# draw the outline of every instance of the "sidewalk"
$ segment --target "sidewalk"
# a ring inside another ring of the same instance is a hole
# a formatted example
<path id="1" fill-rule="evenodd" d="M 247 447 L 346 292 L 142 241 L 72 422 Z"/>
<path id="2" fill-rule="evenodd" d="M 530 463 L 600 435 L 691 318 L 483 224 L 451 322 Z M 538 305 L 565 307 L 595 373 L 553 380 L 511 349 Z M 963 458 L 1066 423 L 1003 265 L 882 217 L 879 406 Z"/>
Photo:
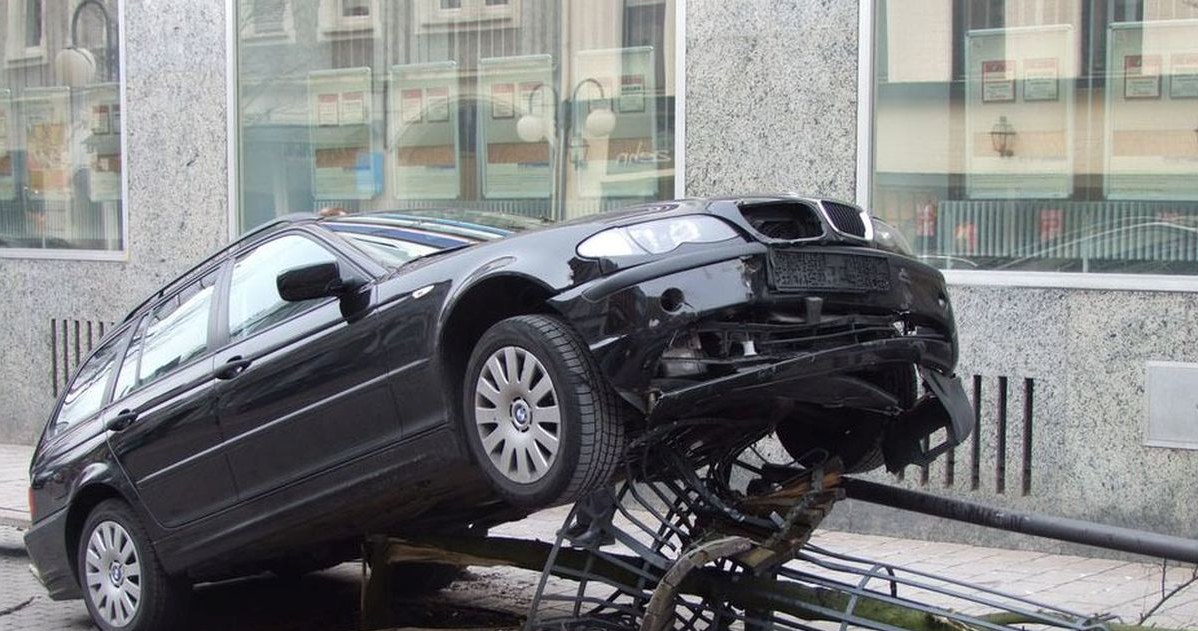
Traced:
<path id="1" fill-rule="evenodd" d="M 822 530 L 812 539 L 815 544 L 835 551 L 908 567 L 1086 613 L 1113 613 L 1132 623 L 1156 604 L 1165 593 L 1190 579 L 1194 568 L 1170 564 L 1162 576 L 1161 563 L 1142 563 L 904 539 Z M 474 584 L 457 584 L 444 593 L 448 600 L 518 612 L 523 611 L 536 586 L 537 574 L 508 568 L 473 568 Z M 27 528 L 27 469 L 33 448 L 0 444 L 0 526 Z M 1165 603 L 1148 623 L 1170 628 L 1198 628 L 1198 583 L 1182 591 Z M 560 506 L 493 529 L 492 534 L 552 540 L 569 509 Z M 1 527 L 0 549 L 19 544 L 19 533 Z M 21 564 L 17 575 L 29 584 L 29 594 L 40 594 Z M 358 567 L 350 564 L 345 571 L 350 580 L 355 578 Z M 79 613 L 67 604 L 59 607 L 71 616 Z M 13 604 L 0 597 L 0 609 Z"/>
<path id="2" fill-rule="evenodd" d="M 17 445 L 0 444 L 0 524 L 24 528 L 29 527 L 28 500 L 28 470 L 33 451 L 32 447 Z"/>

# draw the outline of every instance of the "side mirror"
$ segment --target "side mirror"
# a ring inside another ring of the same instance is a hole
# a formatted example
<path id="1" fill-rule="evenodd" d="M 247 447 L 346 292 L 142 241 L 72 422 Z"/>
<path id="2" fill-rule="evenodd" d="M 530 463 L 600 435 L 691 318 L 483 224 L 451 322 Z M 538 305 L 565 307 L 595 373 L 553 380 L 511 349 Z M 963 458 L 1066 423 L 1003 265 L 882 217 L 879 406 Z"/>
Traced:
<path id="1" fill-rule="evenodd" d="M 345 292 L 347 287 L 341 276 L 338 264 L 334 261 L 309 265 L 284 271 L 278 275 L 276 283 L 279 294 L 286 301 L 297 302 L 332 296 L 338 296 Z"/>

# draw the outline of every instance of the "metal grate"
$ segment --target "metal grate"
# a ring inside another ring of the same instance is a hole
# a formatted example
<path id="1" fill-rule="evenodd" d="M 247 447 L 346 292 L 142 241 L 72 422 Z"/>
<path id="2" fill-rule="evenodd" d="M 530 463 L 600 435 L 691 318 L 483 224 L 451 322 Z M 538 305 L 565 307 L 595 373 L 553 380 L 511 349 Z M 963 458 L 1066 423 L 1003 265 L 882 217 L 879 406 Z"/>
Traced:
<path id="1" fill-rule="evenodd" d="M 829 220 L 835 229 L 841 233 L 861 238 L 865 238 L 867 234 L 866 224 L 862 216 L 862 211 L 854 207 L 836 202 L 824 201 L 822 205 Z"/>
<path id="2" fill-rule="evenodd" d="M 743 204 L 739 208 L 742 215 L 756 231 L 770 238 L 784 240 L 818 239 L 825 234 L 824 225 L 813 208 L 804 203 L 788 202 L 767 202 L 769 203 Z"/>
<path id="3" fill-rule="evenodd" d="M 72 319 L 50 319 L 50 356 L 52 393 L 55 398 L 68 384 L 73 372 L 87 355 L 103 338 L 106 332 L 114 326 L 113 322 Z"/>
<path id="4" fill-rule="evenodd" d="M 971 380 L 971 398 L 977 425 L 966 443 L 946 453 L 943 461 L 943 488 L 955 488 L 959 481 L 965 490 L 977 491 L 990 482 L 995 493 L 1006 494 L 1017 480 L 1020 495 L 1026 496 L 1032 493 L 1034 408 L 1036 383 L 1035 378 L 1000 375 L 992 377 L 973 375 Z M 918 486 L 928 486 L 931 482 L 930 468 L 925 466 L 920 468 Z M 988 460 L 993 460 L 993 479 L 987 476 L 983 464 Z M 967 467 L 967 471 L 957 476 L 957 466 Z M 958 457 L 958 449 L 967 451 L 962 457 Z"/>

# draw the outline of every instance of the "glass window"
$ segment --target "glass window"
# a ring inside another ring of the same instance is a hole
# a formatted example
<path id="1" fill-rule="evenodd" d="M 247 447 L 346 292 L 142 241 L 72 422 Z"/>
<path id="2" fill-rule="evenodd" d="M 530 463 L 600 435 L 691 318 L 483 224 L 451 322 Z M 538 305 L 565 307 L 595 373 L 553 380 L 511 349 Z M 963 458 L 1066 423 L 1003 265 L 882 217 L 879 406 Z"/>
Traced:
<path id="1" fill-rule="evenodd" d="M 164 376 L 204 354 L 207 349 L 211 303 L 218 273 L 213 271 L 188 286 L 150 311 L 143 319 L 127 351 L 116 386 L 114 398 L 121 398 L 130 391 Z"/>
<path id="2" fill-rule="evenodd" d="M 874 212 L 905 231 L 921 257 L 943 268 L 1024 271 L 1198 274 L 1198 39 L 1198 5 L 1188 0 L 922 0 L 918 1 L 876 0 L 874 160 L 871 200 Z"/>
<path id="3" fill-rule="evenodd" d="M 109 381 L 123 335 L 115 337 L 95 351 L 82 366 L 70 387 L 65 393 L 62 405 L 50 431 L 51 435 L 59 433 L 79 422 L 90 417 L 101 409 L 106 388 Z"/>
<path id="4" fill-rule="evenodd" d="M 336 257 L 324 247 L 307 238 L 296 235 L 287 235 L 264 244 L 238 260 L 234 266 L 230 290 L 228 320 L 230 340 L 247 337 L 287 319 L 322 301 L 323 299 L 298 302 L 285 301 L 278 293 L 277 276 L 284 271 L 308 265 L 337 261 Z"/>
<path id="5" fill-rule="evenodd" d="M 86 250 L 92 258 L 115 257 L 124 247 L 125 219 L 122 195 L 121 111 L 117 12 L 118 0 L 86 2 L 45 2 L 41 0 L 8 0 L 4 52 L 4 72 L 0 72 L 0 256 L 45 255 L 47 251 L 64 251 L 56 256 L 68 258 Z"/>
<path id="6" fill-rule="evenodd" d="M 326 0 L 292 3 L 295 41 L 263 42 L 248 25 L 240 29 L 238 59 L 239 225 L 242 231 L 289 212 L 407 210 L 439 207 L 478 210 L 558 220 L 674 195 L 676 0 Z"/>

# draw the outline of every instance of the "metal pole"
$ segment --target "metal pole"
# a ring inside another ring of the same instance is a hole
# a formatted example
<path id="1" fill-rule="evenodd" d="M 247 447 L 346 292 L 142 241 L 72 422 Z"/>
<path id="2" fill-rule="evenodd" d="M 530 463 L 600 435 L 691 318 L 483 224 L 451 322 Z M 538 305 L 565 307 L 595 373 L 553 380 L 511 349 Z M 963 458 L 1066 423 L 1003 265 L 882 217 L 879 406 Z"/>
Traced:
<path id="1" fill-rule="evenodd" d="M 965 501 L 846 477 L 840 482 L 849 498 L 890 507 L 1003 530 L 1189 563 L 1198 563 L 1198 540 L 1179 537 L 1060 517 L 1021 513 Z"/>

